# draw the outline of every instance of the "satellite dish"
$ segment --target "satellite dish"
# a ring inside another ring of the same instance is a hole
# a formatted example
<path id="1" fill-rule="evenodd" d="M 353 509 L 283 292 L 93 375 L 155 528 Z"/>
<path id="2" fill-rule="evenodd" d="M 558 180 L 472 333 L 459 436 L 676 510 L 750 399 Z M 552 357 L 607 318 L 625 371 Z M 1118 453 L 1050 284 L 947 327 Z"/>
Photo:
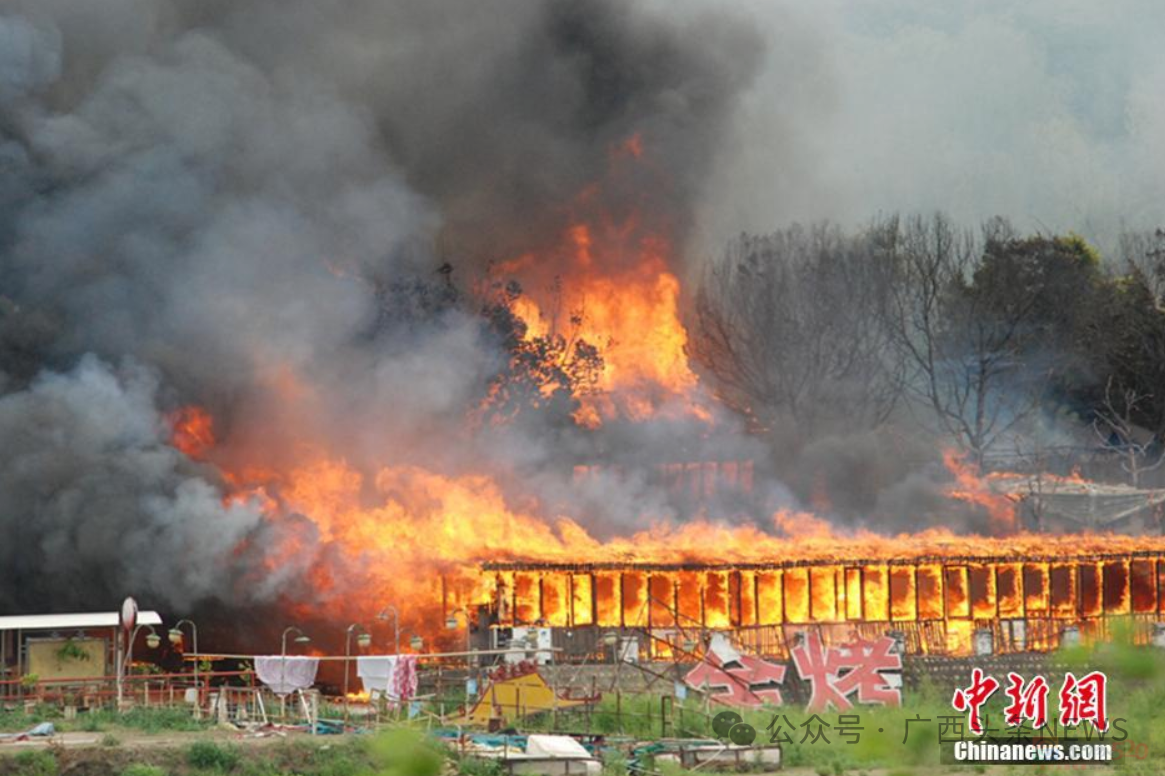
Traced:
<path id="1" fill-rule="evenodd" d="M 132 631 L 136 624 L 138 612 L 138 605 L 133 597 L 127 597 L 124 601 L 121 607 L 120 613 L 121 627 L 128 633 Z"/>

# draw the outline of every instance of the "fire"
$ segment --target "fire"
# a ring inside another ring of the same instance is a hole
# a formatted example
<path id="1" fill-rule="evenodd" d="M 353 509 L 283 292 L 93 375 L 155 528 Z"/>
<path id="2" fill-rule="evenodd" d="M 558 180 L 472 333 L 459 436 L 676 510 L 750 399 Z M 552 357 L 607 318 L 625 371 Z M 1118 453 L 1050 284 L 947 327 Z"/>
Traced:
<path id="1" fill-rule="evenodd" d="M 782 611 L 782 621 L 826 624 L 873 617 L 896 622 L 952 621 L 947 646 L 965 651 L 973 620 L 1144 611 L 1157 606 L 1155 561 L 1058 564 L 1057 558 L 1165 553 L 1165 538 L 1102 534 L 1050 535 L 1009 530 L 990 537 L 961 535 L 939 528 L 891 537 L 861 529 L 841 531 L 814 514 L 782 509 L 765 524 L 729 524 L 706 520 L 660 525 L 601 541 L 568 516 L 545 517 L 536 507 L 510 504 L 496 480 L 483 472 L 450 476 L 419 466 L 385 466 L 368 473 L 321 450 L 302 449 L 295 452 L 299 463 L 284 471 L 256 465 L 223 472 L 232 491 L 226 497 L 259 505 L 271 522 L 285 525 L 280 544 L 267 548 L 269 569 L 302 555 L 315 559 L 308 573 L 315 600 L 288 602 L 296 614 L 324 611 L 346 622 L 369 622 L 388 602 L 400 608 L 402 625 L 435 647 L 453 646 L 463 637 L 445 629 L 443 614 L 459 607 L 471 612 L 497 598 L 499 585 L 513 598 L 510 616 L 523 623 L 543 619 L 552 625 L 617 624 L 638 628 L 698 615 L 705 628 L 728 628 L 740 623 L 766 625 L 765 612 Z M 175 445 L 188 454 L 219 461 L 209 413 L 199 408 L 187 408 L 172 418 Z M 949 496 L 1011 513 L 1012 504 L 954 456 L 946 457 L 957 481 Z M 480 574 L 481 563 L 576 564 L 581 560 L 610 568 L 590 576 L 500 574 L 496 579 Z M 640 564 L 726 564 L 737 570 L 631 575 L 619 569 Z M 764 566 L 790 562 L 799 564 L 768 572 Z"/>
<path id="2" fill-rule="evenodd" d="M 698 380 L 687 359 L 688 336 L 680 315 L 681 286 L 673 270 L 675 247 L 663 228 L 635 210 L 618 215 L 605 211 L 601 203 L 602 186 L 597 183 L 581 192 L 575 207 L 581 215 L 566 228 L 555 245 L 498 264 L 497 273 L 522 278 L 527 294 L 515 302 L 514 313 L 526 324 L 528 339 L 556 333 L 597 346 L 604 362 L 597 389 L 575 397 L 582 403 L 574 419 L 581 425 L 592 429 L 617 416 L 641 421 L 660 412 L 710 419 L 709 409 L 695 392 Z M 645 153 L 643 138 L 638 133 L 615 147 L 609 157 L 616 173 L 622 164 L 642 164 Z M 549 284 L 540 268 L 553 265 L 557 274 Z"/>
<path id="3" fill-rule="evenodd" d="M 750 596 L 770 607 L 782 599 L 790 621 L 832 621 L 859 604 L 869 611 L 887 610 L 892 619 L 930 618 L 943 608 L 970 616 L 974 600 L 997 598 L 999 614 L 1048 609 L 1048 594 L 1060 584 L 1046 561 L 1026 565 L 1006 560 L 1165 549 L 1165 539 L 1098 534 L 1065 536 L 1019 533 L 1004 537 L 963 536 L 941 528 L 891 537 L 860 530 L 841 533 L 810 513 L 776 512 L 769 527 L 698 522 L 661 526 L 602 542 L 566 516 L 551 522 L 509 507 L 495 482 L 483 475 L 443 476 L 419 467 L 385 467 L 370 480 L 344 462 L 323 459 L 297 468 L 271 487 L 271 520 L 296 512 L 312 519 L 322 541 L 335 548 L 332 565 L 315 568 L 313 580 L 317 594 L 348 610 L 344 615 L 371 618 L 384 603 L 377 596 L 352 597 L 342 580 L 347 572 L 358 573 L 362 589 L 379 591 L 417 616 L 427 614 L 438 623 L 442 609 L 486 603 L 492 594 L 476 570 L 482 561 L 512 561 L 569 564 L 584 558 L 590 563 L 709 563 L 763 564 L 788 558 L 825 565 L 785 569 L 782 585 L 775 588 L 758 578 Z M 594 591 L 557 580 L 511 579 L 517 619 L 532 622 L 539 610 L 550 623 L 565 622 L 569 611 L 575 623 L 616 621 L 645 624 L 661 588 L 614 572 L 594 575 Z M 689 609 L 706 611 L 708 627 L 728 627 L 731 601 L 739 600 L 739 589 L 726 573 L 712 579 L 678 574 L 674 590 Z M 988 589 L 972 565 L 951 573 L 927 558 L 997 558 L 1002 562 Z M 917 575 L 892 564 L 872 571 L 860 583 L 846 572 L 845 562 L 856 558 L 896 563 L 917 558 Z"/>
<path id="4" fill-rule="evenodd" d="M 618 415 L 643 421 L 670 401 L 679 401 L 685 410 L 706 417 L 708 412 L 690 397 L 698 382 L 686 359 L 687 334 L 679 319 L 679 281 L 667 268 L 657 246 L 644 246 L 634 269 L 621 276 L 598 276 L 580 281 L 564 294 L 561 303 L 568 309 L 579 312 L 576 336 L 599 347 L 604 363 L 597 391 L 577 397 L 583 404 L 575 419 L 582 425 L 593 428 Z M 524 297 L 514 310 L 527 326 L 527 337 L 543 336 L 554 329 L 554 316 L 545 313 L 536 301 Z M 581 267 L 585 265 L 588 241 L 579 242 L 587 228 L 572 230 Z"/>
<path id="5" fill-rule="evenodd" d="M 953 449 L 943 450 L 943 463 L 950 473 L 954 475 L 956 482 L 947 491 L 947 496 L 981 507 L 987 512 L 990 526 L 994 534 L 1001 535 L 1015 532 L 1017 525 L 1016 504 L 1012 499 L 991 489 L 986 478 L 982 477 L 977 467 L 966 462 L 965 457 Z"/>
<path id="6" fill-rule="evenodd" d="M 217 440 L 212 415 L 202 407 L 186 406 L 169 416 L 173 446 L 191 458 L 219 465 L 229 500 L 258 505 L 270 523 L 284 529 L 264 552 L 267 571 L 306 556 L 313 599 L 287 602 L 292 610 L 323 612 L 343 622 L 368 622 L 389 603 L 399 608 L 402 629 L 420 634 L 428 646 L 452 646 L 460 637 L 446 632 L 444 614 L 498 602 L 505 618 L 524 623 L 688 627 L 694 619 L 712 629 L 780 622 L 826 624 L 871 619 L 901 622 L 953 620 L 946 637 L 964 649 L 974 620 L 1025 613 L 1140 611 L 1150 606 L 1144 589 L 1156 568 L 1108 563 L 1056 565 L 1057 555 L 1165 552 L 1165 540 L 1096 534 L 1051 536 L 1019 532 L 1015 502 L 995 488 L 1002 476 L 983 474 L 952 450 L 942 456 L 954 479 L 946 495 L 986 510 L 993 537 L 963 536 L 941 528 L 890 537 L 863 530 L 839 531 L 813 513 L 785 510 L 755 524 L 728 524 L 709 519 L 659 525 L 601 541 L 568 515 L 546 515 L 540 503 L 511 501 L 487 469 L 452 474 L 419 465 L 358 465 L 312 442 L 311 409 L 319 399 L 314 384 L 290 368 L 269 364 L 263 385 L 282 427 L 276 435 L 251 430 L 246 439 Z M 602 361 L 596 384 L 576 393 L 575 422 L 593 429 L 611 421 L 674 417 L 710 422 L 712 413 L 687 358 L 688 336 L 682 322 L 682 295 L 668 222 L 633 207 L 614 215 L 602 207 L 603 180 L 585 189 L 573 205 L 574 218 L 551 245 L 497 265 L 498 277 L 519 279 L 524 290 L 510 299 L 510 311 L 524 323 L 527 342 L 552 335 L 597 349 Z M 667 478 L 709 496 L 721 482 L 752 490 L 752 462 L 666 463 Z M 587 574 L 480 573 L 482 563 L 575 564 L 581 561 L 607 566 Z M 651 150 L 637 134 L 609 153 L 611 167 L 647 164 Z M 638 564 L 674 564 L 666 575 L 623 571 Z M 602 472 L 602 465 L 575 468 L 575 483 Z M 817 488 L 813 506 L 828 510 L 829 494 Z M 698 572 L 685 566 L 711 563 L 725 567 Z"/>
<path id="7" fill-rule="evenodd" d="M 212 415 L 203 408 L 191 405 L 179 408 L 170 414 L 167 419 L 172 429 L 171 440 L 173 446 L 192 459 L 201 460 L 215 444 Z"/>

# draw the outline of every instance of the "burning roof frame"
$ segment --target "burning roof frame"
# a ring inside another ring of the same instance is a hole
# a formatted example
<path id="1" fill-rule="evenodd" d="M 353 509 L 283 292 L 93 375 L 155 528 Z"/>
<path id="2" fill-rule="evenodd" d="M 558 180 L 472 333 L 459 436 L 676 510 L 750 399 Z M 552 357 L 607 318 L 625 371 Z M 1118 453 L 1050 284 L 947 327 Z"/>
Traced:
<path id="1" fill-rule="evenodd" d="M 759 563 L 635 562 L 488 561 L 479 565 L 482 575 L 494 575 L 497 583 L 510 574 L 515 586 L 505 594 L 512 613 L 502 614 L 496 627 L 541 623 L 571 629 L 587 627 L 644 630 L 675 628 L 743 633 L 776 630 L 777 653 L 785 650 L 786 630 L 887 628 L 913 630 L 908 639 L 912 651 L 957 654 L 970 650 L 972 630 L 989 626 L 1004 650 L 1049 649 L 1057 646 L 1065 628 L 1073 627 L 1102 634 L 1109 618 L 1128 618 L 1139 624 L 1138 641 L 1148 641 L 1149 625 L 1165 619 L 1165 552 L 1153 550 L 1119 552 L 1090 552 L 1077 554 L 937 555 L 879 558 L 800 558 Z M 815 607 L 812 573 L 806 573 L 802 605 L 789 617 L 783 578 L 780 585 L 780 615 L 762 614 L 757 588 L 746 605 L 739 577 L 734 593 L 731 572 L 776 572 L 801 568 L 833 570 L 833 604 L 822 617 Z M 678 582 L 671 604 L 654 598 L 650 574 L 694 573 L 726 574 L 720 590 L 724 606 L 713 624 L 706 619 L 706 588 L 701 581 L 698 592 L 699 622 L 684 614 L 687 624 L 680 623 Z M 566 605 L 570 611 L 555 622 L 543 615 L 542 584 L 543 574 L 593 575 L 588 586 L 591 605 L 583 622 L 575 621 L 573 589 L 568 587 Z M 866 619 L 865 568 L 912 568 L 906 590 L 908 615 L 896 613 L 890 572 L 883 578 L 885 606 Z M 607 609 L 615 616 L 603 618 L 598 603 L 597 574 L 643 574 L 642 587 L 632 603 L 644 608 L 628 623 L 628 602 L 620 582 Z M 523 618 L 516 581 L 519 574 L 537 578 L 536 592 L 526 591 L 526 605 L 536 596 L 536 617 Z M 989 595 L 982 607 L 973 596 L 972 570 L 990 570 Z M 960 612 L 950 612 L 950 572 L 963 573 Z M 674 607 L 673 623 L 652 623 L 655 606 Z M 926 567 L 934 586 L 924 607 L 920 569 Z M 858 605 L 850 609 L 850 572 L 856 569 Z M 1060 595 L 1053 594 L 1054 574 L 1060 574 Z M 1033 593 L 1029 586 L 1029 574 L 1040 579 Z M 1067 571 L 1070 589 L 1063 591 L 1063 571 Z M 923 633 L 941 623 L 943 633 Z M 1001 571 L 1011 575 L 1007 585 L 1001 584 Z M 741 612 L 747 604 L 753 613 L 746 618 Z M 496 604 L 501 588 L 494 587 Z"/>

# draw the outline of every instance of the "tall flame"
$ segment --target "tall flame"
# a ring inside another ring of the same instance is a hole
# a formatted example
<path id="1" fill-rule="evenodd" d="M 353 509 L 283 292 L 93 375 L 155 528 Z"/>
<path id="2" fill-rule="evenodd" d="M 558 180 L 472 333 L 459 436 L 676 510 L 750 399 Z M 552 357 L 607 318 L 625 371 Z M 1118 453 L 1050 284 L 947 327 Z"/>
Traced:
<path id="1" fill-rule="evenodd" d="M 614 215 L 602 207 L 602 184 L 596 183 L 581 191 L 575 206 L 580 215 L 564 230 L 556 244 L 497 264 L 496 273 L 535 280 L 526 284 L 526 295 L 514 307 L 527 328 L 527 337 L 540 337 L 571 324 L 570 334 L 600 349 L 604 364 L 597 390 L 577 397 L 582 405 L 575 420 L 592 429 L 617 416 L 641 421 L 660 411 L 697 416 L 710 421 L 709 409 L 695 393 L 698 380 L 687 359 L 688 336 L 680 316 L 681 285 L 673 271 L 675 246 L 656 220 L 636 210 Z M 613 168 L 643 163 L 644 141 L 637 133 L 613 148 L 610 157 Z M 552 265 L 556 274 L 553 284 L 546 284 L 540 268 Z"/>

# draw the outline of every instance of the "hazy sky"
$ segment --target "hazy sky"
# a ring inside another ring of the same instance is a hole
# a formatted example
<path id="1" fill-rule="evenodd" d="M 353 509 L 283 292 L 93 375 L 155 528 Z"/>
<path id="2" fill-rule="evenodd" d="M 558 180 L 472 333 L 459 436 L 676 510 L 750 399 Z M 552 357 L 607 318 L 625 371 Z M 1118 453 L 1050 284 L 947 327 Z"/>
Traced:
<path id="1" fill-rule="evenodd" d="M 741 229 L 769 230 L 792 220 L 823 217 L 860 222 L 881 211 L 944 209 L 963 222 L 1005 213 L 1026 229 L 1075 230 L 1106 242 L 1122 228 L 1165 226 L 1165 3 L 1149 0 L 1103 3 L 1086 0 L 947 2 L 923 0 L 788 2 L 746 0 L 742 4 L 769 41 L 764 69 L 747 95 L 740 135 L 725 148 L 721 174 L 707 197 L 706 233 L 718 240 Z M 694 5 L 705 11 L 707 0 L 694 0 Z"/>

